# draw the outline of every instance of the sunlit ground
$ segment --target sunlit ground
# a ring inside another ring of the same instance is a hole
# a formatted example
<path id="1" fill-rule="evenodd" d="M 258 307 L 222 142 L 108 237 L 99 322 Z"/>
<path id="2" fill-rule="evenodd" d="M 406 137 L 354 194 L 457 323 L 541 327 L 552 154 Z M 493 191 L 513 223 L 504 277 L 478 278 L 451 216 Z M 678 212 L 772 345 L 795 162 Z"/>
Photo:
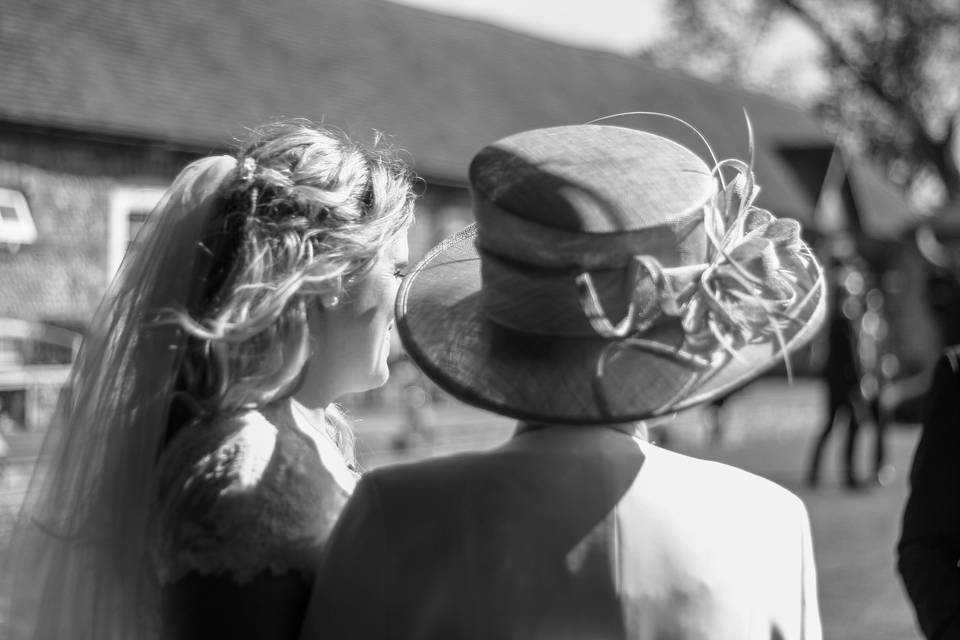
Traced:
<path id="1" fill-rule="evenodd" d="M 906 493 L 905 478 L 919 430 L 905 424 L 889 429 L 889 459 L 897 471 L 891 486 L 850 493 L 838 484 L 839 437 L 830 442 L 824 457 L 822 488 L 812 491 L 802 484 L 812 436 L 823 418 L 822 393 L 817 382 L 799 381 L 792 388 L 778 380 L 762 380 L 731 399 L 725 408 L 726 430 L 720 444 L 709 444 L 699 409 L 676 417 L 669 426 L 672 448 L 690 455 L 726 462 L 764 476 L 799 494 L 808 507 L 812 523 L 819 576 L 820 602 L 825 638 L 832 640 L 908 640 L 921 638 L 894 567 L 894 549 L 899 531 L 899 519 Z M 394 448 L 401 441 L 402 423 L 395 415 L 357 415 L 362 461 L 370 468 L 393 461 L 494 445 L 508 436 L 512 428 L 510 421 L 458 405 L 437 409 L 431 419 L 437 426 L 432 437 L 416 435 L 406 439 L 410 447 L 403 453 Z M 873 445 L 873 433 L 864 429 L 861 435 L 862 470 Z"/>

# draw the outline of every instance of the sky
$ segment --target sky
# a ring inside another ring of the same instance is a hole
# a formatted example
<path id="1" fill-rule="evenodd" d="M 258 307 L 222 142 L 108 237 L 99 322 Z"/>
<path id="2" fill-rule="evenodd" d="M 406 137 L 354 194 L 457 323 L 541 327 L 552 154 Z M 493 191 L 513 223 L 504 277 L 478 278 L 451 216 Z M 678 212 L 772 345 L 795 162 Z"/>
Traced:
<path id="1" fill-rule="evenodd" d="M 664 23 L 661 6 L 665 0 L 392 0 L 400 3 L 467 18 L 482 20 L 515 30 L 579 46 L 608 50 L 627 55 L 634 53 L 653 38 L 661 30 Z"/>
<path id="2" fill-rule="evenodd" d="M 572 45 L 606 50 L 631 57 L 653 42 L 667 26 L 667 0 L 391 0 L 399 3 L 434 11 L 482 21 Z M 810 32 L 797 20 L 788 18 L 778 25 L 773 35 L 756 48 L 752 68 L 762 86 L 769 84 L 769 90 L 780 91 L 788 89 L 791 95 L 813 96 L 825 87 L 825 77 L 816 59 L 819 46 Z M 784 83 L 784 72 L 789 74 L 788 83 Z"/>

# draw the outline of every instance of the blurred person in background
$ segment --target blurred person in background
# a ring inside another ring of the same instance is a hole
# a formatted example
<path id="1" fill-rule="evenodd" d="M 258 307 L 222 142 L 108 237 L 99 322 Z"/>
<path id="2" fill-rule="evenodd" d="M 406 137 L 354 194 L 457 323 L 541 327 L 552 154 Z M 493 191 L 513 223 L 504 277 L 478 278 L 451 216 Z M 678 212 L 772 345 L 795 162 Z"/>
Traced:
<path id="1" fill-rule="evenodd" d="M 931 386 L 927 395 L 921 436 L 915 452 L 910 475 L 910 491 L 903 514 L 901 534 L 898 546 L 898 571 L 915 610 L 919 626 L 929 640 L 960 640 L 960 463 L 960 345 L 946 349 L 936 365 Z"/>
<path id="2" fill-rule="evenodd" d="M 917 247 L 927 266 L 927 298 L 943 342 L 950 345 L 944 349 L 932 371 L 913 377 L 917 382 L 928 381 L 923 409 L 922 430 L 914 455 L 909 478 L 910 490 L 903 513 L 900 539 L 897 548 L 897 568 L 916 615 L 917 621 L 926 638 L 940 640 L 960 639 L 960 475 L 956 459 L 960 451 L 960 316 L 960 283 L 956 242 L 938 238 L 931 226 L 921 224 L 916 233 Z"/>
<path id="3" fill-rule="evenodd" d="M 879 289 L 870 286 L 870 274 L 866 262 L 858 255 L 851 236 L 843 235 L 834 240 L 831 249 L 831 273 L 833 277 L 827 334 L 828 349 L 822 375 L 826 384 L 827 408 L 825 420 L 814 442 L 807 473 L 807 485 L 814 487 L 820 484 L 822 462 L 826 446 L 832 432 L 841 424 L 846 426 L 844 443 L 841 453 L 842 482 L 848 489 L 859 489 L 868 485 L 857 471 L 857 443 L 864 423 L 874 428 L 873 480 L 883 484 L 887 483 L 885 435 L 887 421 L 880 402 L 880 377 L 881 339 L 885 334 L 885 321 L 882 316 L 882 294 Z"/>
<path id="4" fill-rule="evenodd" d="M 318 555 L 356 480 L 351 427 L 333 403 L 339 396 L 385 383 L 395 294 L 407 259 L 406 232 L 412 216 L 411 177 L 406 166 L 382 142 L 366 147 L 329 128 L 296 121 L 265 126 L 253 132 L 236 156 L 206 157 L 187 166 L 173 182 L 131 251 L 94 320 L 49 433 L 24 508 L 4 578 L 12 607 L 9 638 L 64 638 L 90 640 L 173 638 L 296 638 Z"/>
<path id="5" fill-rule="evenodd" d="M 694 153 L 671 140 L 643 131 L 603 125 L 577 125 L 521 132 L 486 147 L 472 159 L 470 178 L 477 223 L 439 244 L 406 278 L 398 298 L 397 323 L 407 351 L 435 383 L 467 403 L 519 420 L 514 436 L 499 448 L 372 470 L 360 481 L 332 535 L 317 575 L 302 639 L 590 638 L 755 640 L 813 640 L 821 637 L 810 529 L 803 502 L 783 488 L 739 469 L 670 452 L 648 442 L 642 421 L 709 401 L 776 365 L 815 334 L 824 317 L 826 294 L 819 265 L 800 237 L 799 225 L 752 206 L 755 190 L 750 165 L 727 161 L 735 177 L 723 180 Z"/>
<path id="6" fill-rule="evenodd" d="M 918 252 L 925 261 L 926 271 L 926 298 L 940 334 L 941 344 L 946 347 L 960 344 L 960 244 L 953 233 L 943 232 L 939 238 L 938 233 L 931 224 L 922 224 L 917 228 L 914 238 Z"/>
<path id="7" fill-rule="evenodd" d="M 728 435 L 728 427 L 727 420 L 725 420 L 727 411 L 726 407 L 729 400 L 734 396 L 741 392 L 746 387 L 739 387 L 713 399 L 706 403 L 703 408 L 703 422 L 707 441 L 710 446 L 720 446 Z"/>

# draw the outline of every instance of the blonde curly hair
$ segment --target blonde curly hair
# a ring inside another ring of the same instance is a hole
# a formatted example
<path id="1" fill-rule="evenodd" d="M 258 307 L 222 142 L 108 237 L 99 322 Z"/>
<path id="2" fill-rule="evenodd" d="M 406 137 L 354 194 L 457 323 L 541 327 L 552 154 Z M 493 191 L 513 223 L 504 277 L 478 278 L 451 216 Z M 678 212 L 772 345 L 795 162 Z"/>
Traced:
<path id="1" fill-rule="evenodd" d="M 409 226 L 412 221 L 415 179 L 406 165 L 378 134 L 371 146 L 361 146 L 338 130 L 301 121 L 275 123 L 254 130 L 238 151 L 238 170 L 221 193 L 222 201 L 213 215 L 202 242 L 187 307 L 167 316 L 185 331 L 188 343 L 179 372 L 167 438 L 193 417 L 264 406 L 295 391 L 309 354 L 306 307 L 324 296 L 339 296 L 374 265 L 381 251 Z M 335 409 L 327 415 L 333 435 L 352 458 L 352 438 Z"/>

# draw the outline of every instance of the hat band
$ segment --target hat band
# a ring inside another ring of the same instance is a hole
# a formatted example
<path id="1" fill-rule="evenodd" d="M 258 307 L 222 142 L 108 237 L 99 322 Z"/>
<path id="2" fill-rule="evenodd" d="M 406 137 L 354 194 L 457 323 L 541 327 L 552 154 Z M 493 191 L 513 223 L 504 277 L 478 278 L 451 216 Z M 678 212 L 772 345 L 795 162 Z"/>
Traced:
<path id="1" fill-rule="evenodd" d="M 665 288 L 672 294 L 687 290 L 710 265 L 704 263 L 658 270 L 665 282 L 659 285 L 651 272 L 637 273 L 641 263 L 634 259 L 624 267 L 586 272 L 579 270 L 551 270 L 518 263 L 478 247 L 483 257 L 481 264 L 483 307 L 486 317 L 497 324 L 515 330 L 534 334 L 573 337 L 591 337 L 599 334 L 591 319 L 601 317 L 613 327 L 614 323 L 607 318 L 616 318 L 619 325 L 628 320 L 627 315 L 652 311 L 660 301 L 660 291 Z M 590 279 L 585 292 L 582 282 L 584 274 Z M 587 313 L 586 308 L 596 310 L 591 314 Z"/>
<path id="2" fill-rule="evenodd" d="M 701 228 L 706 202 L 699 202 L 696 207 L 681 213 L 668 223 L 640 229 L 601 233 L 591 233 L 562 229 L 538 223 L 515 215 L 486 200 L 476 198 L 474 205 L 478 231 L 477 247 L 500 256 L 526 265 L 556 270 L 578 265 L 582 270 L 618 269 L 629 263 L 633 256 L 640 254 L 650 255 L 667 264 L 688 264 L 702 261 L 707 257 L 708 244 Z"/>

